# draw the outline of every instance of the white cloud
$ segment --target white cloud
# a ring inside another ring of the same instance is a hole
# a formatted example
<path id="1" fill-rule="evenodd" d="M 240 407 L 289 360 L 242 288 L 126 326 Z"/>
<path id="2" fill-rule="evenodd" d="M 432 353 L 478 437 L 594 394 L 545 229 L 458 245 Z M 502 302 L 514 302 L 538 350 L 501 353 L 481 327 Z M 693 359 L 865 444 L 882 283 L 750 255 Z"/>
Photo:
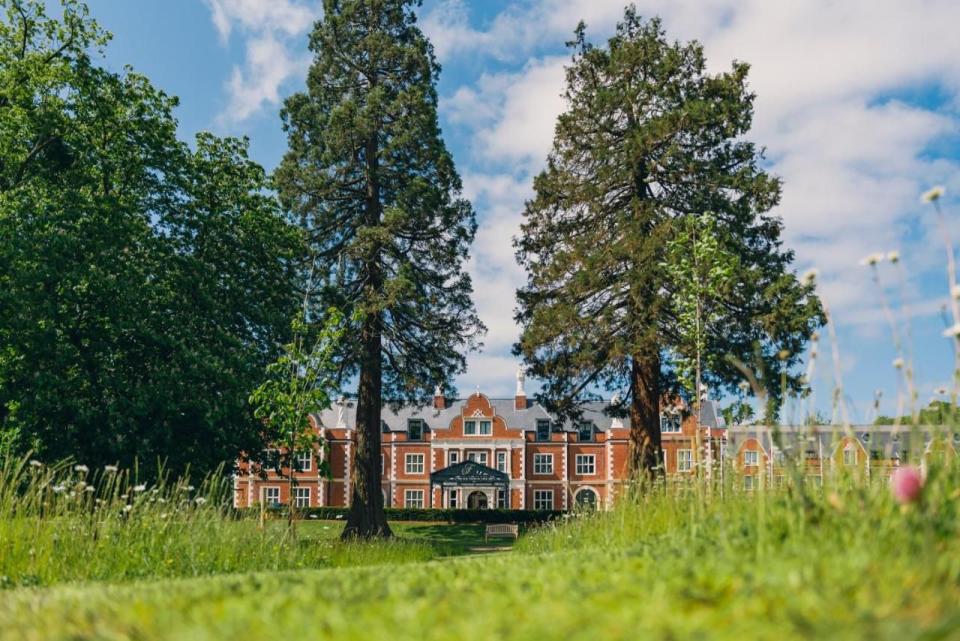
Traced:
<path id="1" fill-rule="evenodd" d="M 319 14 L 319 9 L 314 3 L 304 3 L 299 0 L 204 0 L 211 11 L 211 18 L 222 43 L 226 44 L 235 31 L 245 41 L 245 59 L 242 66 L 235 66 L 227 83 L 228 103 L 217 119 L 224 124 L 236 124 L 254 115 L 267 106 L 279 104 L 281 87 L 291 78 L 303 76 L 311 60 L 305 52 L 305 35 Z"/>
<path id="2" fill-rule="evenodd" d="M 883 322 L 869 271 L 856 265 L 865 254 L 900 248 L 912 290 L 929 283 L 930 272 L 942 279 L 943 247 L 928 210 L 919 205 L 918 195 L 932 184 L 947 184 L 951 194 L 960 189 L 957 159 L 934 157 L 929 148 L 959 135 L 955 110 L 960 103 L 960 43 L 954 28 L 960 21 L 960 5 L 952 0 L 927 0 L 905 3 L 894 0 L 816 0 L 800 4 L 763 0 L 647 0 L 636 2 L 641 15 L 662 14 L 668 39 L 703 41 L 711 71 L 724 70 L 735 59 L 751 62 L 750 85 L 757 95 L 754 127 L 748 137 L 767 148 L 770 170 L 784 178 L 783 200 L 775 212 L 784 218 L 786 243 L 797 251 L 798 268 L 819 267 L 822 292 L 839 320 L 862 330 L 872 319 Z M 505 299 L 524 279 L 515 265 L 508 238 L 518 229 L 524 198 L 549 149 L 556 115 L 562 110 L 563 66 L 569 59 L 558 49 L 581 17 L 587 22 L 590 41 L 601 45 L 622 15 L 625 0 L 542 0 L 513 4 L 480 28 L 471 25 L 467 2 L 442 0 L 423 19 L 424 30 L 434 39 L 440 59 L 484 56 L 496 60 L 499 69 L 459 88 L 442 102 L 448 120 L 472 131 L 471 161 L 486 173 L 471 177 L 482 219 L 475 252 L 478 304 L 485 321 L 494 323 L 488 343 L 492 350 L 516 340 L 517 330 L 496 310 L 507 308 Z M 933 88 L 947 96 L 947 105 L 928 105 L 906 97 Z M 912 315 L 935 313 L 928 294 L 916 291 Z M 474 359 L 469 377 L 478 373 Z"/>

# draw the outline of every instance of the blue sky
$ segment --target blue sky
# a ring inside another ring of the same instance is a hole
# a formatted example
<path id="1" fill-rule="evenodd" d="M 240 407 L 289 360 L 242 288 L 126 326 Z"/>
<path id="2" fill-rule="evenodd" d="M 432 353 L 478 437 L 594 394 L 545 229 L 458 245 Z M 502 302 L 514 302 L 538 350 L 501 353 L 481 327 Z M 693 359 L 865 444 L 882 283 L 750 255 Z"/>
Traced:
<path id="1" fill-rule="evenodd" d="M 787 244 L 797 251 L 797 270 L 818 269 L 821 295 L 837 320 L 840 368 L 835 368 L 828 333 L 824 331 L 813 366 L 814 406 L 830 413 L 835 370 L 839 369 L 852 421 L 871 420 L 874 392 L 882 389 L 881 412 L 892 413 L 907 387 L 892 364 L 897 355 L 879 292 L 884 289 L 901 337 L 912 352 L 919 403 L 926 404 L 939 388 L 950 388 L 953 354 L 939 309 L 949 302 L 944 243 L 932 207 L 920 203 L 920 194 L 933 185 L 945 185 L 944 209 L 950 235 L 960 240 L 960 203 L 953 197 L 960 192 L 960 41 L 955 34 L 960 8 L 953 0 L 859 0 L 782 3 L 765 0 L 665 0 L 637 2 L 643 15 L 661 14 L 670 37 L 703 41 L 711 69 L 720 71 L 736 58 L 752 63 L 751 84 L 757 95 L 753 140 L 766 147 L 769 168 L 785 180 L 784 198 L 777 212 L 785 221 Z M 512 395 L 516 364 L 508 351 L 518 332 L 512 323 L 513 292 L 524 276 L 514 262 L 510 240 L 518 226 L 522 204 L 550 146 L 553 120 L 563 107 L 560 97 L 566 41 L 580 18 L 586 19 L 589 37 L 599 43 L 612 32 L 625 0 L 547 0 L 503 1 L 427 0 L 420 11 L 423 27 L 433 41 L 444 69 L 439 82 L 442 127 L 482 226 L 471 259 L 478 309 L 490 330 L 483 353 L 470 357 L 470 371 L 458 381 L 461 392 L 479 387 L 493 395 Z M 252 156 L 271 171 L 286 147 L 277 112 L 283 97 L 302 88 L 309 59 L 305 39 L 321 3 L 309 0 L 91 0 L 91 13 L 115 36 L 106 53 L 106 65 L 116 69 L 129 64 L 182 102 L 177 113 L 185 139 L 202 130 L 250 137 Z M 865 255 L 894 251 L 902 256 L 899 264 L 879 263 L 880 289 L 871 280 L 871 269 L 858 264 Z"/>

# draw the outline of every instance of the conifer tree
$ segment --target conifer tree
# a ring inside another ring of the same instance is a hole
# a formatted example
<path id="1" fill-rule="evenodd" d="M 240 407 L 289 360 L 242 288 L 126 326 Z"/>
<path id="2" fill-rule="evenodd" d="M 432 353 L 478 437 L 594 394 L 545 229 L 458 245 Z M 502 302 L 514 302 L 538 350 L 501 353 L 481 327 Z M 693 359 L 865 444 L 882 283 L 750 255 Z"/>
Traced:
<path id="1" fill-rule="evenodd" d="M 353 325 L 335 359 L 345 380 L 357 376 L 356 448 L 351 477 L 351 507 L 343 537 L 389 536 L 381 492 L 381 408 L 384 401 L 426 403 L 437 384 L 449 390 L 451 377 L 465 369 L 465 351 L 476 346 L 483 329 L 471 301 L 472 283 L 462 268 L 477 227 L 470 202 L 460 197 L 461 181 L 440 135 L 435 84 L 439 71 L 431 45 L 416 25 L 414 0 L 325 0 L 323 19 L 317 23 L 309 41 L 314 60 L 308 75 L 306 91 L 289 97 L 281 114 L 290 147 L 275 176 L 283 204 L 298 215 L 310 238 L 313 262 L 320 284 L 312 294 L 318 320 L 332 307 Z"/>
<path id="2" fill-rule="evenodd" d="M 612 388 L 628 399 L 631 422 L 631 472 L 653 471 L 660 463 L 659 403 L 663 394 L 677 389 L 676 363 L 690 356 L 681 350 L 692 341 L 684 333 L 682 292 L 690 285 L 670 278 L 683 270 L 669 269 L 669 242 L 688 225 L 687 218 L 710 214 L 725 263 L 737 265 L 729 287 L 710 292 L 712 312 L 695 343 L 724 358 L 711 358 L 702 380 L 712 389 L 738 393 L 736 360 L 785 374 L 787 391 L 800 391 L 803 382 L 792 372 L 804 343 L 823 319 L 812 284 L 801 284 L 789 267 L 794 254 L 781 246 L 782 222 L 770 212 L 780 198 L 780 181 L 762 170 L 762 152 L 743 137 L 751 126 L 754 96 L 747 87 L 748 65 L 737 61 L 726 73 L 707 74 L 700 44 L 668 42 L 659 19 L 645 20 L 630 6 L 606 48 L 590 45 L 582 22 L 576 31 L 572 60 L 566 72 L 566 111 L 558 119 L 547 167 L 534 181 L 535 195 L 526 205 L 520 236 L 515 241 L 518 260 L 528 271 L 528 282 L 518 293 L 517 319 L 523 330 L 515 351 L 524 358 L 531 374 L 546 381 L 538 397 L 560 414 L 575 415 L 580 402 Z"/>

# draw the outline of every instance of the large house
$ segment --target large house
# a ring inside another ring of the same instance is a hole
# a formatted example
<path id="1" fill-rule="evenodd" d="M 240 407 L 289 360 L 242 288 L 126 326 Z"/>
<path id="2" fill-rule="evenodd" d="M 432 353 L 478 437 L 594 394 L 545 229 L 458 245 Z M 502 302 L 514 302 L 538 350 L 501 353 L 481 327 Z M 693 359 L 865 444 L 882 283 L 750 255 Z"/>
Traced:
<path id="1" fill-rule="evenodd" d="M 384 406 L 382 418 L 382 488 L 385 506 L 425 508 L 495 508 L 569 510 L 576 506 L 610 507 L 626 483 L 629 419 L 610 415 L 611 402 L 588 403 L 578 423 L 562 422 L 525 396 L 523 375 L 518 373 L 516 397 L 507 399 L 490 398 L 478 391 L 464 399 L 450 400 L 437 390 L 431 407 L 408 407 L 395 411 Z M 298 453 L 294 502 L 298 507 L 349 506 L 351 461 L 354 452 L 355 403 L 341 400 L 337 405 L 311 418 L 311 424 L 328 449 Z M 665 464 L 668 474 L 690 474 L 696 460 L 719 456 L 724 430 L 713 403 L 704 403 L 699 421 L 682 402 L 665 407 L 661 420 Z M 244 508 L 258 504 L 286 504 L 290 500 L 286 469 L 281 473 L 241 462 L 235 480 L 235 506 Z M 329 478 L 319 474 L 316 456 L 325 456 L 333 475 Z"/>

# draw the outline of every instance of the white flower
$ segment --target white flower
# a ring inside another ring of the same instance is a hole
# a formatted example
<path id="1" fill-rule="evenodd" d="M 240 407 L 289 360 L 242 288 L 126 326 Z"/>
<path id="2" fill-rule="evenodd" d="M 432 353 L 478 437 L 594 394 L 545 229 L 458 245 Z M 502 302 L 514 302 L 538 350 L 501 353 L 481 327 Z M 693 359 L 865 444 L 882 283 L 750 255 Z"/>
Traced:
<path id="1" fill-rule="evenodd" d="M 133 506 L 128 504 L 123 507 L 123 512 L 130 512 L 133 508 Z"/>
<path id="2" fill-rule="evenodd" d="M 114 465 L 106 465 L 103 470 L 107 473 L 115 473 L 118 471 L 118 467 Z"/>
<path id="3" fill-rule="evenodd" d="M 885 255 L 882 253 L 874 253 L 865 257 L 858 262 L 862 266 L 874 266 L 880 262 L 884 261 Z"/>
<path id="4" fill-rule="evenodd" d="M 84 491 L 88 492 L 92 492 L 96 489 L 91 485 L 87 485 L 84 489 Z"/>
<path id="5" fill-rule="evenodd" d="M 146 490 L 146 484 L 138 484 L 140 485 L 136 485 L 133 489 L 134 492 L 142 492 Z"/>
<path id="6" fill-rule="evenodd" d="M 334 518 L 339 519 L 343 519 L 344 517 L 344 515 L 343 514 L 339 514 Z"/>
<path id="7" fill-rule="evenodd" d="M 931 203 L 936 201 L 944 195 L 945 191 L 944 186 L 935 186 L 924 193 L 921 197 L 921 202 L 926 203 Z"/>
<path id="8" fill-rule="evenodd" d="M 31 460 L 29 463 L 30 466 L 35 468 L 39 468 L 43 466 L 43 463 L 37 460 Z"/>
<path id="9" fill-rule="evenodd" d="M 52 488 L 55 493 L 62 493 L 66 490 L 65 486 L 61 484 L 62 485 L 57 485 Z"/>
<path id="10" fill-rule="evenodd" d="M 197 505 L 201 505 L 205 503 L 206 499 L 203 497 L 197 497 L 194 499 L 197 504 Z"/>
<path id="11" fill-rule="evenodd" d="M 894 359 L 892 365 L 897 369 L 902 369 L 904 365 L 904 359 L 900 357 Z"/>
<path id="12" fill-rule="evenodd" d="M 165 503 L 166 501 L 163 497 L 156 499 L 158 503 Z"/>
<path id="13" fill-rule="evenodd" d="M 942 333 L 942 335 L 949 338 L 953 337 L 957 337 L 960 333 L 960 323 L 955 323 L 954 325 L 946 329 Z"/>
<path id="14" fill-rule="evenodd" d="M 168 513 L 161 513 L 159 516 L 160 519 L 166 519 L 168 515 L 166 514 Z"/>
<path id="15" fill-rule="evenodd" d="M 187 491 L 192 491 L 195 489 L 194 486 L 190 485 L 189 484 L 186 488 Z"/>
<path id="16" fill-rule="evenodd" d="M 899 252 L 895 250 L 888 252 L 887 256 L 887 260 L 894 264 L 898 263 L 900 258 Z"/>
<path id="17" fill-rule="evenodd" d="M 89 468 L 85 465 L 79 464 L 74 466 L 74 471 L 78 472 L 85 473 L 89 472 Z"/>

